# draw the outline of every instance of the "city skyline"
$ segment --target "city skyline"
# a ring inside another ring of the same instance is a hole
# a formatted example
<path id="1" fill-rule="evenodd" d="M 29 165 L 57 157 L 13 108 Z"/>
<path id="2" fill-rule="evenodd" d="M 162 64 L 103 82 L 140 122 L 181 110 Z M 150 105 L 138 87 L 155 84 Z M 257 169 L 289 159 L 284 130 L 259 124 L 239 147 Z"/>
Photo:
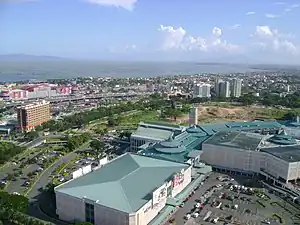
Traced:
<path id="1" fill-rule="evenodd" d="M 78 59 L 119 60 L 167 60 L 222 61 L 240 63 L 265 63 L 300 64 L 300 31 L 296 29 L 295 21 L 300 20 L 300 1 L 291 1 L 281 2 L 268 0 L 260 3 L 251 2 L 229 1 L 225 4 L 221 4 L 216 1 L 202 2 L 191 0 L 182 1 L 176 0 L 157 1 L 141 0 L 67 0 L 63 1 L 47 0 L 1 0 L 0 5 L 2 13 L 0 25 L 4 34 L 0 38 L 0 54 L 15 54 L 46 55 Z"/>

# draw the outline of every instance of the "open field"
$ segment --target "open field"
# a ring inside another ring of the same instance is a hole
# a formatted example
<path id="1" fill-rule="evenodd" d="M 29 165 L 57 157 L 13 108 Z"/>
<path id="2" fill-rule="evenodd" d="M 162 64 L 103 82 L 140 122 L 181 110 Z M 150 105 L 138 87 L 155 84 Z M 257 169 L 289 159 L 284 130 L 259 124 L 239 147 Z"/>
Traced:
<path id="1" fill-rule="evenodd" d="M 209 104 L 198 106 L 198 119 L 200 123 L 211 123 L 229 121 L 246 121 L 258 119 L 263 119 L 267 120 L 274 119 L 281 119 L 286 113 L 290 111 L 290 109 L 282 109 L 269 107 L 255 106 L 243 106 L 226 103 L 223 104 L 219 103 L 220 104 L 215 104 L 207 105 Z M 177 122 L 184 124 L 188 123 L 188 115 L 183 116 L 179 118 L 178 117 Z"/>

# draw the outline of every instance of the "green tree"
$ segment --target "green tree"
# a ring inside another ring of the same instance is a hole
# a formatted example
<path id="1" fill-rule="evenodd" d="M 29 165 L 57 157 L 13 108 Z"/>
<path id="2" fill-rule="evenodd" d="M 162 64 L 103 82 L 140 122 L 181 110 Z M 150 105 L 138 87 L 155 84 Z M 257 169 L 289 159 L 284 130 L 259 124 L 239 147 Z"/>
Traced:
<path id="1" fill-rule="evenodd" d="M 24 139 L 27 141 L 33 141 L 33 140 L 38 138 L 39 137 L 39 133 L 36 131 L 29 131 L 31 132 L 26 132 L 24 136 Z"/>
<path id="2" fill-rule="evenodd" d="M 254 104 L 256 102 L 256 98 L 251 94 L 244 94 L 246 95 L 242 95 L 239 99 L 239 100 L 243 105 L 248 106 Z"/>
<path id="3" fill-rule="evenodd" d="M 90 146 L 93 151 L 93 154 L 97 160 L 98 161 L 104 156 L 105 152 L 104 148 L 105 146 L 104 142 L 99 140 L 94 140 L 90 142 Z"/>

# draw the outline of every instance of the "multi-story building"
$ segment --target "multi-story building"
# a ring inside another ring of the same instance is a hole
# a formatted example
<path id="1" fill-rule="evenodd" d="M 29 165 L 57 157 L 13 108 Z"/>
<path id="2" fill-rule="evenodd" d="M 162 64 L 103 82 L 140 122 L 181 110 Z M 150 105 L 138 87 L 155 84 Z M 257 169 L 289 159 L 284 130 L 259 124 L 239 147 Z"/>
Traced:
<path id="1" fill-rule="evenodd" d="M 217 77 L 215 80 L 214 88 L 217 98 L 220 94 L 219 89 L 219 83 L 223 81 L 221 79 Z"/>
<path id="2" fill-rule="evenodd" d="M 237 98 L 241 96 L 242 82 L 242 80 L 238 79 L 234 79 L 232 80 L 231 91 L 231 96 Z"/>
<path id="3" fill-rule="evenodd" d="M 17 126 L 21 131 L 25 132 L 29 131 L 33 129 L 37 126 L 42 124 L 45 122 L 49 121 L 51 118 L 50 107 L 50 103 L 45 101 L 40 101 L 42 102 L 38 102 L 21 106 L 20 105 L 17 109 L 18 126 Z"/>
<path id="4" fill-rule="evenodd" d="M 220 82 L 219 85 L 219 94 L 218 96 L 223 98 L 227 98 L 230 97 L 230 83 L 227 81 L 223 81 L 225 82 Z"/>
<path id="5" fill-rule="evenodd" d="M 211 96 L 210 90 L 211 86 L 208 84 L 198 84 L 194 87 L 194 91 L 193 96 L 195 98 L 210 98 Z"/>

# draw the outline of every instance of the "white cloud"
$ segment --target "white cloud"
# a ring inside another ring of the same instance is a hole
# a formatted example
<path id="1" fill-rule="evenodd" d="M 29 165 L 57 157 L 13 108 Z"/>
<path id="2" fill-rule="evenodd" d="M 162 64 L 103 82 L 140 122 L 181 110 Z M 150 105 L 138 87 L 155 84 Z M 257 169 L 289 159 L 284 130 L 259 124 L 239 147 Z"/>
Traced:
<path id="1" fill-rule="evenodd" d="M 257 13 L 253 11 L 249 11 L 251 12 L 247 12 L 246 15 L 248 16 L 249 15 L 253 15 Z"/>
<path id="2" fill-rule="evenodd" d="M 122 7 L 123 8 L 132 11 L 137 0 L 84 0 L 90 3 L 95 4 L 106 6 Z"/>
<path id="3" fill-rule="evenodd" d="M 232 44 L 222 39 L 222 30 L 216 26 L 212 30 L 212 34 L 211 38 L 195 37 L 187 34 L 186 30 L 183 27 L 175 28 L 172 26 L 167 26 L 161 25 L 158 30 L 163 33 L 163 37 L 162 50 L 172 50 L 195 51 L 201 51 L 205 52 L 212 51 L 224 51 L 229 52 L 241 50 L 240 46 Z"/>
<path id="4" fill-rule="evenodd" d="M 164 34 L 164 38 L 163 47 L 164 50 L 180 48 L 184 38 L 186 34 L 186 32 L 182 27 L 176 28 L 169 26 L 160 25 L 159 29 L 158 30 Z"/>
<path id="5" fill-rule="evenodd" d="M 300 4 L 294 4 L 289 7 L 293 8 L 297 8 L 300 7 Z"/>
<path id="6" fill-rule="evenodd" d="M 116 47 L 117 46 L 111 46 L 106 49 L 111 53 L 121 53 L 136 52 L 139 50 L 137 46 L 135 44 L 131 44 L 131 45 L 120 46 Z"/>
<path id="7" fill-rule="evenodd" d="M 290 5 L 284 9 L 284 13 L 288 13 L 299 7 L 300 7 L 300 4 L 294 4 Z"/>
<path id="8" fill-rule="evenodd" d="M 270 50 L 284 52 L 294 55 L 298 54 L 300 49 L 299 46 L 298 46 L 289 40 L 288 41 L 289 35 L 284 34 L 280 33 L 277 29 L 272 29 L 268 26 L 256 26 L 255 32 L 250 36 L 255 39 L 255 45 L 259 46 L 263 49 L 266 50 Z"/>
<path id="9" fill-rule="evenodd" d="M 216 27 L 214 27 L 212 31 L 213 35 L 218 38 L 219 37 L 222 35 L 222 30 L 220 28 Z"/>
<path id="10" fill-rule="evenodd" d="M 239 24 L 235 24 L 230 27 L 229 28 L 230 30 L 234 30 L 240 28 L 242 26 Z"/>
<path id="11" fill-rule="evenodd" d="M 274 18 L 278 18 L 281 16 L 279 15 L 273 14 L 267 13 L 266 12 L 265 17 L 273 19 Z"/>

